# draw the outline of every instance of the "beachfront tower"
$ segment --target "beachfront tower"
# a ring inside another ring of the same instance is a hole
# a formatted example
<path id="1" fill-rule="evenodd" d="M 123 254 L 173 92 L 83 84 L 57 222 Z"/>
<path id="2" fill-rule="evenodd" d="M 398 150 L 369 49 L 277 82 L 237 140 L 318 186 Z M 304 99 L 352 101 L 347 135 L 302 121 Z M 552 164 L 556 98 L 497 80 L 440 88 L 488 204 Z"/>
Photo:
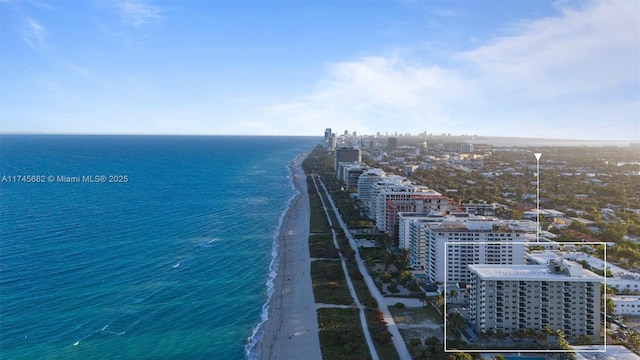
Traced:
<path id="1" fill-rule="evenodd" d="M 361 156 L 361 149 L 355 149 L 351 147 L 340 148 L 336 149 L 334 164 L 334 170 L 337 171 L 340 163 L 359 163 L 362 161 Z"/>
<path id="2" fill-rule="evenodd" d="M 604 279 L 590 271 L 583 269 L 581 265 L 573 261 L 561 260 L 542 265 L 468 265 L 471 273 L 470 290 L 470 305 L 469 320 L 477 331 L 498 330 L 509 333 L 519 330 L 530 329 L 541 331 L 545 326 L 563 331 L 568 337 L 591 336 L 593 340 L 601 339 L 601 283 Z"/>

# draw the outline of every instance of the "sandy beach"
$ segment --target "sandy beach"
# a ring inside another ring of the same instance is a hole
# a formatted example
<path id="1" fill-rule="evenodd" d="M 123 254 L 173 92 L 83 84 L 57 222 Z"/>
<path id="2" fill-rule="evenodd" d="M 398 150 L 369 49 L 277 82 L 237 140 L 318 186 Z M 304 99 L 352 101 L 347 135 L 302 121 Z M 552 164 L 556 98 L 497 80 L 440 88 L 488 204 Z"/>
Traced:
<path id="1" fill-rule="evenodd" d="M 321 359 L 316 308 L 313 297 L 308 246 L 310 209 L 305 176 L 301 164 L 307 154 L 298 157 L 291 163 L 290 170 L 294 185 L 299 193 L 292 201 L 283 221 L 279 237 L 277 274 L 274 284 L 274 293 L 268 307 L 269 311 L 268 320 L 263 324 L 265 333 L 264 337 L 256 345 L 259 359 Z"/>

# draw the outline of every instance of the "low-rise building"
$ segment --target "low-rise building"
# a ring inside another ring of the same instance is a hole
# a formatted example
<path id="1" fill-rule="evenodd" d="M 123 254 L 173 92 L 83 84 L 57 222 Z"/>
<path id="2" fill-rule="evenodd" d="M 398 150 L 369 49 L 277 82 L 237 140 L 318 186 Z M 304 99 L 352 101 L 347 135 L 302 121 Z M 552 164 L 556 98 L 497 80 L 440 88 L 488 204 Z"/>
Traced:
<path id="1" fill-rule="evenodd" d="M 614 315 L 640 315 L 640 296 L 611 296 L 614 306 Z"/>

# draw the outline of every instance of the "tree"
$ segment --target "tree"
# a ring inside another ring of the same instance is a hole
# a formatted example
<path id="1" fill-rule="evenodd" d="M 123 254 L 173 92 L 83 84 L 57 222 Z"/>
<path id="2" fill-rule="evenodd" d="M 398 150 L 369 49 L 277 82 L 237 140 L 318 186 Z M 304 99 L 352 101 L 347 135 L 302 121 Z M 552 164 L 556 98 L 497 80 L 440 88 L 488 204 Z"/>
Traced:
<path id="1" fill-rule="evenodd" d="M 605 302 L 606 310 L 606 314 L 608 315 L 612 315 L 614 314 L 615 306 L 613 301 L 611 297 L 607 296 Z"/>
<path id="2" fill-rule="evenodd" d="M 434 298 L 434 303 L 437 309 L 442 313 L 444 304 L 444 296 L 442 292 L 439 292 Z"/>
<path id="3" fill-rule="evenodd" d="M 448 314 L 447 325 L 448 327 L 456 338 L 459 338 L 462 330 L 464 329 L 466 325 L 466 321 L 462 315 L 456 312 L 453 312 Z"/>
<path id="4" fill-rule="evenodd" d="M 446 358 L 449 360 L 473 360 L 473 358 L 470 354 L 461 352 L 457 352 L 459 353 L 451 354 Z"/>
<path id="5" fill-rule="evenodd" d="M 546 325 L 542 328 L 542 334 L 545 347 L 549 348 L 548 347 L 548 339 L 553 333 L 553 331 L 550 326 Z"/>
<path id="6" fill-rule="evenodd" d="M 443 347 L 440 341 L 437 337 L 433 336 L 429 337 L 430 338 L 425 339 L 425 345 L 430 352 L 434 352 L 439 351 L 443 349 Z"/>
<path id="7" fill-rule="evenodd" d="M 421 303 L 425 306 L 428 304 L 429 300 L 429 298 L 425 293 L 421 291 L 419 296 L 418 298 Z"/>
<path id="8" fill-rule="evenodd" d="M 581 335 L 577 337 L 576 342 L 577 345 L 590 345 L 592 342 L 593 341 L 591 336 L 589 335 Z"/>
<path id="9" fill-rule="evenodd" d="M 450 301 L 454 301 L 456 300 L 458 296 L 458 292 L 455 289 L 451 289 L 448 294 L 447 297 Z"/>

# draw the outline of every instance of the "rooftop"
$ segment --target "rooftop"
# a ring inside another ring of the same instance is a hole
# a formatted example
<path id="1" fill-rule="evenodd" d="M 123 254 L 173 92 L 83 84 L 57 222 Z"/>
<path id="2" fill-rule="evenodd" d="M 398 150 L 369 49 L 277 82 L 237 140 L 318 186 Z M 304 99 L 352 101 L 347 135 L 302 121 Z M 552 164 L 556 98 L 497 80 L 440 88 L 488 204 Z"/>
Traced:
<path id="1" fill-rule="evenodd" d="M 569 272 L 558 271 L 554 271 L 553 268 L 547 265 L 469 265 L 469 269 L 480 276 L 484 280 L 531 281 L 531 280 L 544 281 L 567 281 L 590 282 L 603 282 L 602 277 L 590 271 L 582 269 L 580 265 L 574 262 L 566 261 L 563 265 L 569 267 Z"/>
<path id="2" fill-rule="evenodd" d="M 610 299 L 616 302 L 635 302 L 640 300 L 640 296 L 632 296 L 627 295 L 623 296 L 611 296 Z"/>

